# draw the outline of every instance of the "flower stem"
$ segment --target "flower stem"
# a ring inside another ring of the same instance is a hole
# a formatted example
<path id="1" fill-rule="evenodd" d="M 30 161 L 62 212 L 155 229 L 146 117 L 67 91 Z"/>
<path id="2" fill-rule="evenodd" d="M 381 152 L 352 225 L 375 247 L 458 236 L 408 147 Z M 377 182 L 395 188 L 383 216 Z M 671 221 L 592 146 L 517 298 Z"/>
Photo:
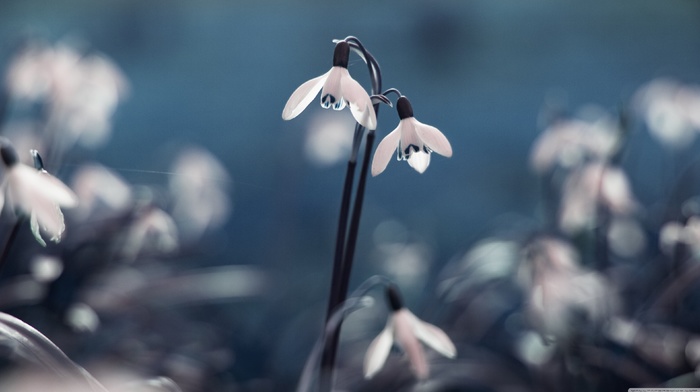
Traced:
<path id="1" fill-rule="evenodd" d="M 340 302 L 336 299 L 340 296 L 339 291 L 341 278 L 340 274 L 343 269 L 341 267 L 343 263 L 343 255 L 345 247 L 345 239 L 347 231 L 347 226 L 354 175 L 356 167 L 356 161 L 348 161 L 340 209 L 337 233 L 332 276 L 329 301 L 328 306 L 326 323 L 334 312 L 336 307 Z"/>
<path id="2" fill-rule="evenodd" d="M 340 304 L 346 301 L 352 268 L 363 204 L 370 158 L 375 138 L 375 132 L 371 131 L 367 133 L 364 156 L 353 207 L 345 250 L 340 263 L 335 263 L 331 291 L 331 297 L 329 302 L 327 322 Z M 332 391 L 333 368 L 334 369 L 341 328 L 340 324 L 330 331 L 330 335 L 326 337 L 326 344 L 321 363 L 321 391 Z M 338 250 L 338 243 L 336 243 L 336 253 Z"/>

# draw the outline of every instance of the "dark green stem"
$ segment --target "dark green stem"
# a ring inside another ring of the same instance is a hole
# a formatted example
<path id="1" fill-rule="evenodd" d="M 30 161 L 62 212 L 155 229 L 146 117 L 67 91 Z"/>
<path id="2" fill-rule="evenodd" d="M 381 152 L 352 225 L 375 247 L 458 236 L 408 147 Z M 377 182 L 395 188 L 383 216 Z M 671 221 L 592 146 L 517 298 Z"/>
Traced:
<path id="1" fill-rule="evenodd" d="M 349 210 L 356 159 L 355 153 L 360 144 L 353 145 L 353 153 L 348 163 L 348 170 L 346 176 L 341 206 L 329 300 L 326 319 L 326 324 L 338 308 L 346 300 L 359 227 L 369 164 L 375 136 L 373 129 L 368 131 L 360 177 L 355 196 L 349 229 L 346 236 L 347 221 Z M 321 362 L 320 383 L 320 391 L 331 391 L 333 384 L 333 373 L 341 329 L 339 324 L 325 339 L 326 343 Z M 366 61 L 370 75 L 373 95 L 381 93 L 381 73 L 378 64 L 374 58 L 355 37 L 349 37 L 345 39 Z M 358 136 L 365 129 L 358 124 L 355 131 L 356 140 L 362 140 Z M 379 104 L 373 104 L 374 114 L 378 115 Z"/>
<path id="2" fill-rule="evenodd" d="M 334 286 L 331 289 L 331 299 L 329 303 L 329 315 L 333 314 L 336 308 L 346 300 L 355 252 L 363 203 L 370 158 L 375 136 L 375 131 L 369 131 L 367 137 L 364 156 L 350 223 L 345 250 L 341 263 L 333 266 L 338 267 L 338 273 L 333 275 L 338 280 L 333 282 Z M 326 340 L 326 348 L 323 355 L 321 365 L 321 391 L 331 391 L 333 374 L 342 324 L 332 330 Z"/>

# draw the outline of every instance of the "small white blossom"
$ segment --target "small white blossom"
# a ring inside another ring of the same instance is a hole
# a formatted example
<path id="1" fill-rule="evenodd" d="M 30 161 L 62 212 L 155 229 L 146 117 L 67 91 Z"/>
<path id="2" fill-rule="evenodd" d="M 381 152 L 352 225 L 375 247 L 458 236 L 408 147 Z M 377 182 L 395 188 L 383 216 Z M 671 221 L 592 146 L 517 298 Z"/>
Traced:
<path id="1" fill-rule="evenodd" d="M 206 229 L 218 227 L 224 223 L 231 210 L 231 204 L 228 190 L 231 180 L 223 165 L 210 153 L 200 148 L 190 147 L 179 155 L 172 167 L 169 187 L 174 200 L 173 217 L 183 232 L 195 237 L 200 236 Z"/>
<path id="2" fill-rule="evenodd" d="M 4 172 L 3 182 L 0 186 L 0 210 L 4 204 L 5 200 L 12 209 L 18 210 L 30 216 L 30 226 L 35 237 L 40 244 L 46 246 L 40 234 L 40 229 L 46 232 L 54 242 L 59 242 L 65 229 L 64 217 L 59 207 L 75 207 L 78 201 L 77 197 L 69 187 L 43 169 L 38 170 L 20 162 L 14 148 L 6 141 L 0 140 L 0 157 L 2 161 Z"/>
<path id="3" fill-rule="evenodd" d="M 399 125 L 380 142 L 374 154 L 371 170 L 373 177 L 383 172 L 388 164 L 395 150 L 397 153 L 397 159 L 407 161 L 410 166 L 421 174 L 426 170 L 430 162 L 430 155 L 433 151 L 446 157 L 452 157 L 452 148 L 446 137 L 436 128 L 422 123 L 415 119 L 412 107 L 409 101 L 404 95 L 397 100 L 397 109 L 400 120 Z"/>
<path id="4" fill-rule="evenodd" d="M 662 250 L 668 255 L 672 255 L 676 244 L 680 243 L 684 244 L 690 248 L 694 255 L 700 255 L 700 217 L 696 216 L 688 218 L 687 223 L 684 225 L 678 222 L 668 222 L 661 228 L 659 239 Z"/>
<path id="5" fill-rule="evenodd" d="M 364 363 L 364 375 L 367 379 L 371 378 L 380 371 L 386 361 L 392 346 L 395 343 L 405 352 L 411 365 L 412 370 L 418 379 L 423 380 L 429 377 L 429 368 L 421 341 L 446 357 L 453 359 L 456 355 L 456 348 L 450 339 L 440 328 L 419 319 L 410 311 L 403 306 L 398 294 L 393 288 L 388 288 L 387 294 L 392 311 L 385 328 L 378 337 L 373 340 L 366 353 Z"/>
<path id="6" fill-rule="evenodd" d="M 177 226 L 172 218 L 164 211 L 156 207 L 146 207 L 138 217 L 132 224 L 127 233 L 123 250 L 123 255 L 127 261 L 134 261 L 139 254 L 144 251 L 150 251 L 165 254 L 176 251 L 179 247 Z"/>
<path id="7" fill-rule="evenodd" d="M 618 298 L 611 284 L 604 275 L 594 271 L 590 271 L 579 265 L 579 255 L 569 243 L 554 238 L 544 237 L 534 241 L 524 250 L 524 260 L 518 273 L 518 281 L 526 291 L 526 312 L 529 320 L 533 327 L 541 336 L 547 342 L 569 339 L 576 329 L 602 326 L 617 310 Z M 591 323 L 582 327 L 582 322 Z"/>
<path id="8" fill-rule="evenodd" d="M 88 147 L 94 147 L 104 142 L 109 135 L 111 118 L 118 104 L 128 92 L 128 82 L 119 68 L 110 60 L 99 54 L 83 55 L 69 44 L 61 43 L 51 46 L 42 42 L 30 42 L 12 61 L 5 76 L 8 91 L 12 97 L 21 101 L 30 101 L 45 100 L 47 104 L 48 123 L 62 132 L 60 140 L 65 147 L 77 141 Z"/>
<path id="9" fill-rule="evenodd" d="M 609 117 L 600 117 L 591 122 L 579 119 L 557 121 L 543 132 L 536 141 L 531 151 L 530 160 L 531 167 L 538 173 L 544 172 L 557 165 L 568 168 L 581 163 L 585 158 L 602 159 L 608 158 L 616 149 L 618 144 L 618 137 L 613 123 Z"/>
<path id="10" fill-rule="evenodd" d="M 95 215 L 116 213 L 125 210 L 132 202 L 132 191 L 130 187 L 123 178 L 114 172 L 98 164 L 85 164 L 78 169 L 73 177 L 72 184 L 72 189 L 74 189 L 80 201 L 80 207 L 75 211 L 74 216 L 83 220 Z"/>
<path id="11" fill-rule="evenodd" d="M 304 83 L 294 91 L 283 109 L 282 118 L 288 120 L 295 118 L 307 107 L 321 90 L 321 106 L 325 108 L 332 108 L 340 111 L 348 105 L 353 116 L 358 123 L 370 130 L 376 129 L 377 123 L 376 115 L 369 96 L 363 87 L 351 77 L 347 69 L 350 49 L 349 44 L 343 40 L 336 44 L 333 61 L 333 67 L 326 73 Z"/>
<path id="12" fill-rule="evenodd" d="M 622 169 L 610 166 L 602 162 L 592 162 L 578 169 L 570 174 L 564 185 L 559 221 L 560 227 L 568 233 L 572 233 L 595 224 L 599 206 L 603 206 L 616 215 L 624 215 L 632 213 L 637 207 L 637 203 L 632 192 L 630 183 Z"/>
<path id="13" fill-rule="evenodd" d="M 658 79 L 651 82 L 639 90 L 635 97 L 636 108 L 644 117 L 651 135 L 667 146 L 673 148 L 683 148 L 689 145 L 695 138 L 700 130 L 700 88 L 696 86 L 686 86 L 670 79 Z"/>

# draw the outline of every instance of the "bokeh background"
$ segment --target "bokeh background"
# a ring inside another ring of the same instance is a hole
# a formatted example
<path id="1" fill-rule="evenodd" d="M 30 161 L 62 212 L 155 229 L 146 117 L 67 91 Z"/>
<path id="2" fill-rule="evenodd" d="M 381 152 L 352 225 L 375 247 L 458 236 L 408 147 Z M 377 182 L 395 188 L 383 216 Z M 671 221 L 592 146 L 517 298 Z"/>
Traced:
<path id="1" fill-rule="evenodd" d="M 684 83 L 700 83 L 700 3 L 694 0 L 532 1 L 503 0 L 405 1 L 265 1 L 3 0 L 0 4 L 0 68 L 7 64 L 18 42 L 30 35 L 56 42 L 66 40 L 109 56 L 122 70 L 131 85 L 129 96 L 115 114 L 111 139 L 93 157 L 134 184 L 167 184 L 172 153 L 191 143 L 212 151 L 231 175 L 232 214 L 224 227 L 206 236 L 197 254 L 170 261 L 184 270 L 228 265 L 243 266 L 265 277 L 262 291 L 178 308 L 189 319 L 224 330 L 227 341 L 220 343 L 234 353 L 220 373 L 246 390 L 285 390 L 295 383 L 320 327 L 326 302 L 340 193 L 345 169 L 343 143 L 353 133 L 350 112 L 328 113 L 314 103 L 294 121 L 282 121 L 281 110 L 292 91 L 301 83 L 328 70 L 331 64 L 334 38 L 356 35 L 378 60 L 382 68 L 385 88 L 395 87 L 411 99 L 417 119 L 440 128 L 453 145 L 454 155 L 450 160 L 434 154 L 429 169 L 421 176 L 402 162 L 392 161 L 385 172 L 369 181 L 351 288 L 373 274 L 383 274 L 399 282 L 410 306 L 419 315 L 434 303 L 441 268 L 485 236 L 535 227 L 540 216 L 540 183 L 528 166 L 529 150 L 552 109 L 570 114 L 591 103 L 613 114 L 626 105 L 639 87 L 657 77 L 672 77 Z M 634 125 L 635 134 L 627 167 L 640 201 L 652 205 L 664 196 L 664 170 L 671 154 Z M 340 129 L 324 145 L 340 138 L 341 155 L 312 148 L 320 129 Z M 380 108 L 378 136 L 383 137 L 399 123 L 394 108 Z M 365 343 L 382 327 L 382 307 L 378 308 L 360 332 Z M 353 54 L 349 68 L 355 79 L 368 86 L 365 64 Z M 51 324 L 35 325 L 51 337 Z"/>

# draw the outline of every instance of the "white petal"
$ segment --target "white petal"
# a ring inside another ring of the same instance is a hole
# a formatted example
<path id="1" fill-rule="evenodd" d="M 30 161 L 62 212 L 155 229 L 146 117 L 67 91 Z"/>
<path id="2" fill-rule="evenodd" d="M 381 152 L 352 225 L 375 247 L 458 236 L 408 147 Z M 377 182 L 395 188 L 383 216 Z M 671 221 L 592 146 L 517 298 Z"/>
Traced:
<path id="1" fill-rule="evenodd" d="M 669 222 L 664 224 L 660 232 L 659 238 L 659 242 L 662 249 L 665 252 L 670 255 L 672 253 L 675 246 L 682 239 L 684 232 L 684 227 L 677 222 Z"/>
<path id="2" fill-rule="evenodd" d="M 35 238 L 39 243 L 39 244 L 45 248 L 46 244 L 42 237 L 41 237 L 39 225 L 37 219 L 36 213 L 32 213 L 30 219 L 30 225 L 31 231 L 33 234 Z"/>
<path id="3" fill-rule="evenodd" d="M 446 137 L 436 128 L 432 126 L 424 124 L 413 118 L 416 133 L 426 146 L 435 152 L 446 157 L 452 157 L 452 149 L 450 144 Z"/>
<path id="4" fill-rule="evenodd" d="M 42 185 L 53 201 L 60 206 L 68 208 L 76 207 L 78 204 L 78 196 L 65 184 L 62 181 L 48 173 L 44 172 L 40 173 L 45 179 L 45 184 Z"/>
<path id="5" fill-rule="evenodd" d="M 426 358 L 424 353 L 423 348 L 414 333 L 414 324 L 411 312 L 404 308 L 395 312 L 394 319 L 394 326 L 396 342 L 405 352 L 410 362 L 414 373 L 418 379 L 423 380 L 429 376 L 429 370 Z"/>
<path id="6" fill-rule="evenodd" d="M 330 72 L 330 71 L 320 76 L 312 79 L 304 83 L 294 91 L 288 100 L 283 110 L 282 117 L 285 120 L 289 120 L 294 118 L 300 114 L 310 103 L 315 97 L 325 82 Z"/>
<path id="7" fill-rule="evenodd" d="M 364 377 L 368 379 L 372 378 L 383 366 L 389 354 L 393 341 L 391 320 L 382 332 L 373 340 L 368 349 L 365 356 L 363 368 L 364 372 Z"/>
<path id="8" fill-rule="evenodd" d="M 65 230 L 64 217 L 59 207 L 54 203 L 48 200 L 42 199 L 33 200 L 32 206 L 31 215 L 35 217 L 41 229 L 45 230 L 51 237 L 54 242 L 59 242 L 62 235 Z"/>
<path id="9" fill-rule="evenodd" d="M 349 75 L 346 69 L 345 72 L 340 81 L 344 99 L 349 102 L 351 112 L 356 121 L 369 130 L 375 130 L 377 125 L 376 113 L 375 112 L 370 97 L 363 87 Z"/>
<path id="10" fill-rule="evenodd" d="M 390 133 L 380 142 L 375 151 L 371 169 L 372 176 L 376 176 L 384 171 L 392 157 L 398 146 L 401 134 L 400 125 Z"/>
<path id="11" fill-rule="evenodd" d="M 410 146 L 415 146 L 418 150 L 422 151 L 424 146 L 423 142 L 416 132 L 416 123 L 415 118 L 411 117 L 400 120 L 399 127 L 401 129 L 400 152 L 402 159 L 407 159 L 407 151 L 414 151 L 415 149 Z"/>
<path id="12" fill-rule="evenodd" d="M 453 343 L 447 335 L 439 328 L 431 324 L 430 324 L 417 319 L 414 325 L 414 331 L 418 339 L 444 356 L 448 358 L 454 358 L 456 355 L 456 349 Z"/>
<path id="13" fill-rule="evenodd" d="M 429 165 L 430 161 L 430 154 L 423 151 L 414 152 L 414 151 L 407 160 L 410 166 L 420 173 L 422 173 L 426 170 Z"/>
<path id="14" fill-rule="evenodd" d="M 626 213 L 630 212 L 634 209 L 635 205 L 634 197 L 632 196 L 631 187 L 627 178 L 622 170 L 615 168 L 607 168 L 603 175 L 601 194 L 604 199 L 613 211 L 619 213 Z"/>
<path id="15" fill-rule="evenodd" d="M 8 187 L 13 188 L 19 197 L 13 200 L 28 213 L 31 209 L 31 205 L 27 199 L 44 199 L 49 200 L 61 206 L 68 207 L 72 207 L 76 206 L 78 201 L 77 197 L 71 189 L 55 177 L 45 172 L 39 171 L 29 166 L 22 164 L 18 164 L 9 172 L 11 177 Z"/>
<path id="16" fill-rule="evenodd" d="M 20 208 L 24 213 L 34 215 L 40 228 L 49 233 L 53 240 L 59 240 L 65 228 L 63 216 L 58 205 L 73 206 L 77 204 L 77 197 L 68 187 L 59 180 L 45 172 L 41 172 L 23 164 L 16 164 L 8 173 L 8 198 L 13 202 L 13 208 Z"/>
<path id="17" fill-rule="evenodd" d="M 349 77 L 349 74 L 346 68 L 338 66 L 334 66 L 330 70 L 321 90 L 321 105 L 325 108 L 332 108 L 335 110 L 342 110 L 346 104 L 342 93 L 341 80 L 345 77 Z"/>

